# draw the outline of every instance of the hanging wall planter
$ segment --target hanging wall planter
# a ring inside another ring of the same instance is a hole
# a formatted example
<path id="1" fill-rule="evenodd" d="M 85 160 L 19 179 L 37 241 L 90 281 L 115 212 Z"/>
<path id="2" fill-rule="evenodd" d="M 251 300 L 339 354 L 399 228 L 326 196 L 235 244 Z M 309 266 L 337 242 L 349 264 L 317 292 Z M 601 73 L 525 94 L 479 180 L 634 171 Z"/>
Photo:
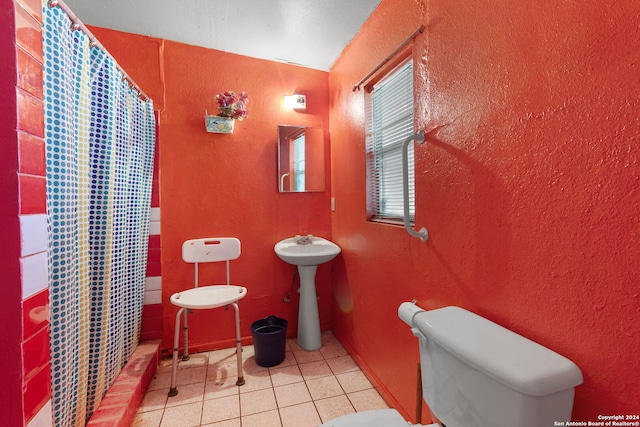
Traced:
<path id="1" fill-rule="evenodd" d="M 205 124 L 207 132 L 214 133 L 218 133 L 229 134 L 233 133 L 235 121 L 233 118 L 227 117 L 223 117 L 211 115 L 205 115 Z"/>
<path id="2" fill-rule="evenodd" d="M 215 95 L 215 99 L 219 112 L 217 116 L 209 115 L 205 111 L 205 124 L 207 132 L 231 134 L 234 128 L 235 120 L 241 121 L 248 118 L 249 113 L 246 106 L 249 101 L 248 95 L 244 92 L 237 94 L 231 90 Z"/>

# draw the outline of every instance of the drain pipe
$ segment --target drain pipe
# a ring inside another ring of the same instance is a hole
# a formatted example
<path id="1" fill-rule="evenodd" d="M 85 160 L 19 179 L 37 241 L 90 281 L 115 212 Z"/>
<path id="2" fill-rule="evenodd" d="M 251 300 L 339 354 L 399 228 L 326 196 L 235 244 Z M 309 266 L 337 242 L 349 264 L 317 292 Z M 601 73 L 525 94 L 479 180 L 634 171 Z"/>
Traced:
<path id="1" fill-rule="evenodd" d="M 284 301 L 285 303 L 289 303 L 292 292 L 293 292 L 296 281 L 296 279 L 299 275 L 298 270 L 296 267 L 292 280 L 291 287 L 289 291 L 285 297 L 284 296 Z"/>
<path id="2" fill-rule="evenodd" d="M 416 401 L 416 418 L 415 420 L 419 425 L 422 421 L 422 411 L 423 391 L 422 387 L 421 368 L 421 364 L 422 363 L 418 362 L 417 367 L 417 378 Z"/>

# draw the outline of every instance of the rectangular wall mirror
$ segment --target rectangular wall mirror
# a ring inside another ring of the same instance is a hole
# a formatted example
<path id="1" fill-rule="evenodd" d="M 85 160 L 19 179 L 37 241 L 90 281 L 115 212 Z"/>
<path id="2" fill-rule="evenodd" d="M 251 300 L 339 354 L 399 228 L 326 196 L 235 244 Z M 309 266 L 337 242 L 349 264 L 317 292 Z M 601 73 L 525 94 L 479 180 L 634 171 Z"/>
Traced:
<path id="1" fill-rule="evenodd" d="M 320 192 L 325 190 L 325 144 L 323 128 L 283 125 L 278 125 L 278 187 L 280 192 Z"/>

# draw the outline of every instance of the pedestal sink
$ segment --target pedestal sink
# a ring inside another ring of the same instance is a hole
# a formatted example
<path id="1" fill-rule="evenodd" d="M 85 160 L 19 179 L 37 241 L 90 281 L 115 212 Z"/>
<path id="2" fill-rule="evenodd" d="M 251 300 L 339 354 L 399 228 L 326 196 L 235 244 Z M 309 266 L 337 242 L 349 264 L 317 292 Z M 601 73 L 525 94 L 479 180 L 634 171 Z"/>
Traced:
<path id="1" fill-rule="evenodd" d="M 334 243 L 322 238 L 311 236 L 299 236 L 285 239 L 277 243 L 274 248 L 278 257 L 288 263 L 297 266 L 300 278 L 300 300 L 297 342 L 299 346 L 306 350 L 316 350 L 322 347 L 321 334 L 315 283 L 315 276 L 317 269 L 317 265 L 330 261 L 340 253 L 341 249 Z"/>

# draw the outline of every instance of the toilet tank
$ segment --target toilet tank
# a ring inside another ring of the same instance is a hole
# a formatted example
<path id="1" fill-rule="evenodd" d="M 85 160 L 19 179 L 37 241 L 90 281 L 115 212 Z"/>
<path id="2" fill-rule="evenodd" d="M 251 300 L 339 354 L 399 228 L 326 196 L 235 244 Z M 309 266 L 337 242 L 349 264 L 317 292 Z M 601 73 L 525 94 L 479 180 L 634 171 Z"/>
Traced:
<path id="1" fill-rule="evenodd" d="M 412 327 L 412 331 L 419 339 L 424 399 L 435 416 L 448 427 L 530 427 L 553 426 L 555 421 L 565 422 L 571 419 L 574 394 L 574 387 L 582 383 L 582 375 L 580 369 L 568 359 L 532 341 L 467 310 L 454 306 L 426 311 L 410 303 L 403 303 L 399 309 L 399 317 Z"/>

